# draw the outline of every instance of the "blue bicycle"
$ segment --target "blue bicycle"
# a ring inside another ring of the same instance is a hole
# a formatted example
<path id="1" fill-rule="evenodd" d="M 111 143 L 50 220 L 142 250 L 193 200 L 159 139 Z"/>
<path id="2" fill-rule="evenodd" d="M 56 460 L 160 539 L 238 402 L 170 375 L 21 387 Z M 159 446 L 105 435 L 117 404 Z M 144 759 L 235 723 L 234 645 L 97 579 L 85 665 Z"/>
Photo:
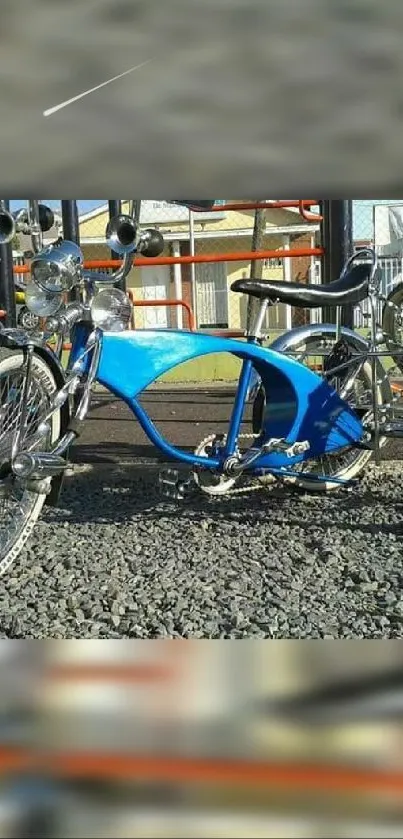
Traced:
<path id="1" fill-rule="evenodd" d="M 162 252 L 163 242 L 160 232 L 150 229 L 141 232 L 134 216 L 118 216 L 109 223 L 105 234 L 108 247 L 124 256 L 121 268 L 112 276 L 84 271 L 82 253 L 74 243 L 60 240 L 46 249 L 38 247 L 31 265 L 31 281 L 26 288 L 26 304 L 33 313 L 47 318 L 47 332 L 59 335 L 59 350 L 55 351 L 18 328 L 0 330 L 0 489 L 2 504 L 0 520 L 0 572 L 4 573 L 25 544 L 45 503 L 57 504 L 70 450 L 89 411 L 92 387 L 96 381 L 126 403 L 148 437 L 166 458 L 189 467 L 191 484 L 212 496 L 230 492 L 240 479 L 281 480 L 312 489 L 330 489 L 345 485 L 358 475 L 388 434 L 382 409 L 391 403 L 388 378 L 382 374 L 374 327 L 372 344 L 354 333 L 331 325 L 291 332 L 268 347 L 263 345 L 267 308 L 281 301 L 297 306 L 341 305 L 361 300 L 368 295 L 374 304 L 377 285 L 376 257 L 369 251 L 348 262 L 342 276 L 327 287 L 239 280 L 232 285 L 233 291 L 254 297 L 259 305 L 245 340 L 235 340 L 201 333 L 172 330 L 127 330 L 132 306 L 126 294 L 114 286 L 130 271 L 134 252 L 153 257 Z M 188 360 L 223 352 L 233 354 L 242 364 L 227 431 L 205 439 L 193 454 L 166 441 L 139 401 L 140 394 L 159 377 Z M 181 497 L 186 483 L 170 469 L 161 474 L 161 487 L 166 493 Z M 253 403 L 253 429 L 246 437 L 241 432 L 246 405 Z M 72 345 L 67 371 L 60 364 L 60 347 L 68 334 Z M 303 363 L 307 350 L 323 357 L 319 372 Z M 0 231 L 10 223 L 6 216 L 0 215 Z M 66 293 L 75 298 L 66 303 Z M 38 209 L 32 201 L 33 216 Z"/>

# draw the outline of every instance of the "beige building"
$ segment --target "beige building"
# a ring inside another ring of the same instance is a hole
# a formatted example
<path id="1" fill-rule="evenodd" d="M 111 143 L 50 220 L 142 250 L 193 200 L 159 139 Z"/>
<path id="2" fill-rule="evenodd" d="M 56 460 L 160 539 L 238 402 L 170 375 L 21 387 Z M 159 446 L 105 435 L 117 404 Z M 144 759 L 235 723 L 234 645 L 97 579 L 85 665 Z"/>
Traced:
<path id="1" fill-rule="evenodd" d="M 127 285 L 132 290 L 136 301 L 149 300 L 182 299 L 190 305 L 195 315 L 198 328 L 238 330 L 244 328 L 246 317 L 246 301 L 243 296 L 231 293 L 230 286 L 235 279 L 250 276 L 250 260 L 228 261 L 209 263 L 133 267 L 129 275 Z M 166 256 L 187 256 L 194 250 L 195 255 L 222 254 L 250 251 L 255 211 L 222 211 L 210 213 L 193 213 L 190 221 L 187 209 L 167 203 L 166 201 L 143 201 L 140 221 L 143 226 L 157 226 L 164 236 Z M 266 232 L 263 249 L 274 250 L 314 246 L 319 230 L 319 225 L 305 222 L 295 209 L 266 210 Z M 108 219 L 108 207 L 106 204 L 80 217 L 80 235 L 82 248 L 86 259 L 109 259 L 111 254 L 105 244 L 105 231 Z M 317 268 L 313 257 L 281 260 L 274 256 L 264 262 L 263 276 L 267 279 L 310 281 L 316 276 Z M 159 305 L 136 308 L 136 323 L 138 327 L 187 326 L 187 315 L 181 308 Z M 280 306 L 270 311 L 268 324 L 271 328 L 284 329 L 303 320 L 303 312 L 294 313 L 288 308 Z M 123 202 L 123 212 L 128 212 L 128 202 Z"/>

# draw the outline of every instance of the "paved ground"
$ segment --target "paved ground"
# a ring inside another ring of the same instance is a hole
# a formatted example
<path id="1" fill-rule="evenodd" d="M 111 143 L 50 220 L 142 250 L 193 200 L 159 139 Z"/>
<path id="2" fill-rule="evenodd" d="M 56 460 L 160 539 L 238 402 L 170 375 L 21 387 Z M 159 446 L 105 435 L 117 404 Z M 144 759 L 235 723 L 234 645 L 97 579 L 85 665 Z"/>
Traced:
<path id="1" fill-rule="evenodd" d="M 204 391 L 179 386 L 173 389 L 164 389 L 160 387 L 145 394 L 141 401 L 162 434 L 172 443 L 186 449 L 193 450 L 200 441 L 210 434 L 220 431 L 225 432 L 233 401 L 233 391 L 230 386 L 217 386 Z M 93 398 L 93 407 L 89 417 L 84 425 L 82 435 L 72 450 L 72 461 L 78 463 L 115 463 L 140 461 L 156 462 L 166 460 L 149 441 L 128 408 L 119 400 L 109 394 L 96 394 Z M 403 442 L 392 441 L 388 444 L 383 453 L 384 460 L 395 460 L 403 457 Z M 247 412 L 245 430 L 250 431 Z"/>
<path id="2" fill-rule="evenodd" d="M 233 400 L 233 390 L 229 387 L 214 387 L 207 391 L 177 387 L 173 389 L 159 389 L 151 390 L 141 398 L 141 402 L 164 437 L 172 443 L 188 450 L 193 450 L 200 441 L 210 434 L 218 432 L 225 432 Z M 112 395 L 104 393 L 94 395 L 92 412 L 84 426 L 82 435 L 72 450 L 72 461 L 80 463 L 112 463 L 131 462 L 138 459 L 155 462 L 166 460 L 146 437 L 138 423 L 126 406 Z"/>
<path id="3" fill-rule="evenodd" d="M 15 199 L 44 192 L 49 197 L 85 195 L 125 194 L 130 183 L 139 195 L 164 195 L 202 189 L 204 194 L 236 194 L 261 195 L 262 190 L 289 196 L 338 190 L 347 195 L 372 194 L 382 187 L 390 197 L 401 195 L 401 127 L 403 54 L 401 48 L 403 5 L 395 0 L 247 0 L 17 0 L 2 0 L 0 40 L 0 142 L 3 157 L 2 190 Z M 43 111 L 151 58 L 151 64 L 46 119 Z"/>

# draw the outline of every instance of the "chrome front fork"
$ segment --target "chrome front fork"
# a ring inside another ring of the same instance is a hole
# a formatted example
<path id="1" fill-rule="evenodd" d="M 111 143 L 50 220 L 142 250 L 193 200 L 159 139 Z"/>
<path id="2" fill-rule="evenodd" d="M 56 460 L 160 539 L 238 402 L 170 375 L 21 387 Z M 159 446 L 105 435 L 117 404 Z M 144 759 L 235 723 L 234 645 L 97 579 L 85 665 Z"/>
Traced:
<path id="1" fill-rule="evenodd" d="M 87 416 L 91 400 L 91 389 L 96 377 L 99 363 L 101 348 L 100 334 L 95 330 L 89 337 L 84 351 L 74 364 L 64 385 L 54 396 L 48 410 L 28 448 L 20 450 L 18 446 L 24 426 L 21 421 L 16 443 L 14 440 L 12 463 L 12 471 L 19 478 L 25 480 L 41 480 L 52 477 L 61 472 L 68 466 L 63 456 L 77 437 L 77 427 Z M 34 451 L 41 442 L 49 435 L 50 429 L 49 421 L 55 412 L 61 408 L 68 399 L 72 397 L 83 382 L 84 364 L 86 357 L 92 351 L 91 363 L 84 383 L 81 397 L 78 406 L 66 432 L 50 451 Z M 29 382 L 26 389 L 29 394 Z"/>

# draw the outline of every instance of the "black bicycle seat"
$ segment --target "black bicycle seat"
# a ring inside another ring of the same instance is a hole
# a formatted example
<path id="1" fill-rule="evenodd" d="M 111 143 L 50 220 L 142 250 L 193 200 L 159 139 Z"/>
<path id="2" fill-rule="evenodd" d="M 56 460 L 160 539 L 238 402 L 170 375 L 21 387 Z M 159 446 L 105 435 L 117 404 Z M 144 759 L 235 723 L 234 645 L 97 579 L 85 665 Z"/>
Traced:
<path id="1" fill-rule="evenodd" d="M 292 282 L 282 282 L 266 280 L 244 279 L 235 281 L 231 286 L 231 290 L 238 293 L 243 293 L 262 300 L 267 299 L 274 303 L 278 302 L 301 308 L 318 308 L 324 306 L 339 306 L 357 304 L 366 298 L 368 294 L 368 286 L 372 268 L 369 263 L 353 265 L 349 270 L 336 280 L 326 285 L 307 284 Z"/>

